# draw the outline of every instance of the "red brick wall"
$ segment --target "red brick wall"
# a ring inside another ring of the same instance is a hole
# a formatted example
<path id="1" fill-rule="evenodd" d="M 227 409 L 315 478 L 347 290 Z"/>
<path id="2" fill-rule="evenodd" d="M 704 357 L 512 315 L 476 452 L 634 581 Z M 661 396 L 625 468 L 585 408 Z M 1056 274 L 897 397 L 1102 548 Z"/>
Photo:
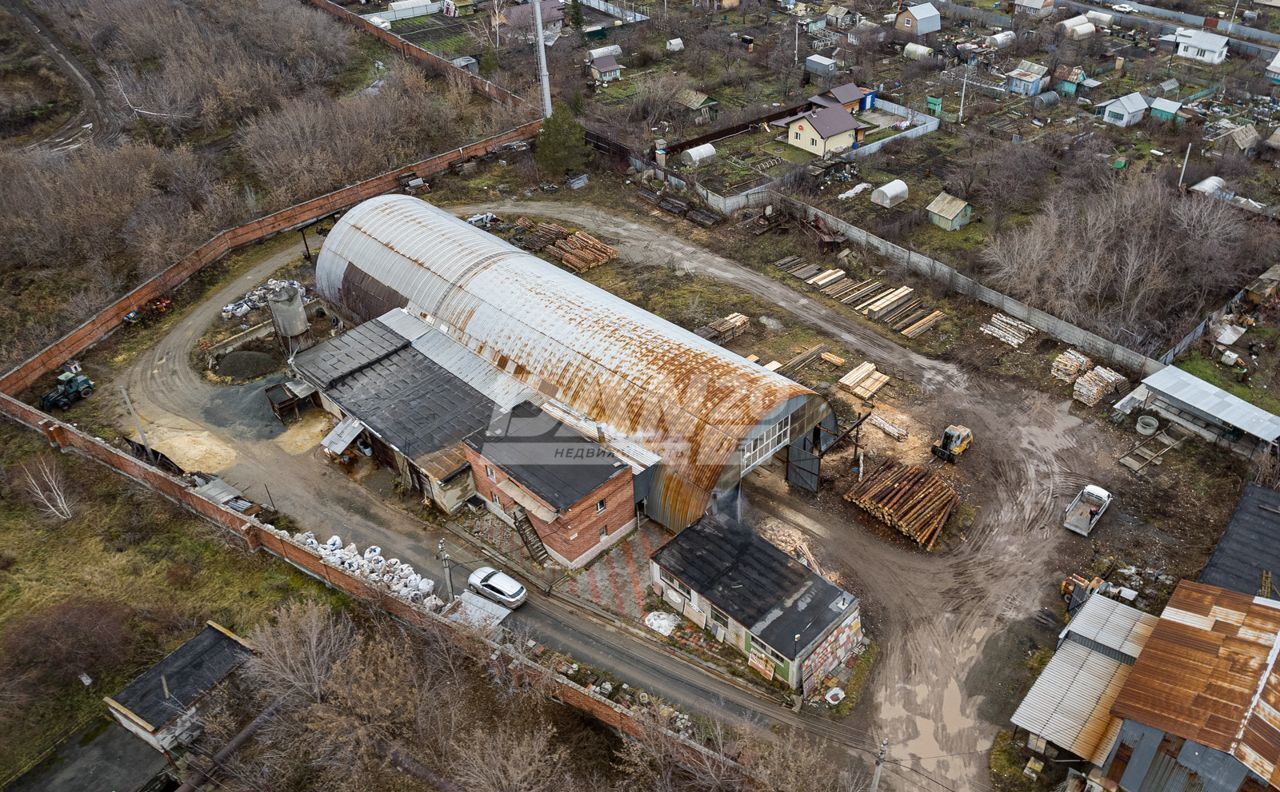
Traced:
<path id="1" fill-rule="evenodd" d="M 618 532 L 635 517 L 632 471 L 625 465 L 619 473 L 576 504 L 562 512 L 554 522 L 547 523 L 530 514 L 530 521 L 546 546 L 560 556 L 572 562 Z M 498 485 L 511 478 L 499 467 L 471 448 L 467 446 L 466 451 L 471 467 L 477 493 L 488 502 L 496 492 L 503 511 L 509 513 L 517 506 L 507 495 L 498 489 Z M 526 489 L 529 496 L 553 511 L 550 505 Z M 596 512 L 597 502 L 603 499 L 606 504 L 604 512 Z M 485 468 L 493 468 L 495 480 L 490 481 Z M 605 539 L 600 536 L 602 526 L 608 531 Z"/>

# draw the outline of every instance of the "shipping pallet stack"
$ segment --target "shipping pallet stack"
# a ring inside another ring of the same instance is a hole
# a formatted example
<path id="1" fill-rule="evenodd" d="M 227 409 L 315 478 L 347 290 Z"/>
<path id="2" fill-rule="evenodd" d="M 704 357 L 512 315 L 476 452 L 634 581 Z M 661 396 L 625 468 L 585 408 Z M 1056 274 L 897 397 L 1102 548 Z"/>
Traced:
<path id="1" fill-rule="evenodd" d="M 992 315 L 992 319 L 980 327 L 981 332 L 991 336 L 1015 348 L 1019 347 L 1037 330 L 1033 326 L 998 312 Z"/>
<path id="2" fill-rule="evenodd" d="M 912 539 L 927 550 L 931 550 L 946 523 L 959 501 L 959 497 L 954 488 L 935 472 L 923 466 L 907 466 L 894 462 L 885 462 L 845 495 L 845 498 L 874 517 Z"/>
<path id="3" fill-rule="evenodd" d="M 1069 349 L 1057 357 L 1052 365 L 1051 373 L 1053 377 L 1070 384 L 1074 383 L 1079 377 L 1093 367 L 1093 360 L 1073 349 Z"/>
<path id="4" fill-rule="evenodd" d="M 837 387 L 864 401 L 870 401 L 874 396 L 889 380 L 889 375 L 876 371 L 876 366 L 870 362 L 863 362 L 852 369 L 838 381 Z"/>
<path id="5" fill-rule="evenodd" d="M 551 223 L 536 223 L 522 216 L 516 221 L 517 231 L 513 239 L 519 246 L 534 252 L 541 252 L 578 272 L 583 272 L 608 262 L 617 255 L 617 251 L 584 232 L 572 232 L 561 226 Z"/>
<path id="6" fill-rule="evenodd" d="M 1095 406 L 1107 395 L 1115 392 L 1128 382 L 1124 376 L 1106 367 L 1097 366 L 1076 380 L 1073 389 L 1073 398 L 1091 407 Z"/>

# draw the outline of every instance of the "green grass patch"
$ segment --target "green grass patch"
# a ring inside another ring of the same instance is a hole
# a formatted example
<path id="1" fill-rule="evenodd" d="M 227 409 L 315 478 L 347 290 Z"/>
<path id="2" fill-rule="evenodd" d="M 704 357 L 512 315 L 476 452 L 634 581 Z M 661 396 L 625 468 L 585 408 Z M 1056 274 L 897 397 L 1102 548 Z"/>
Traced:
<path id="1" fill-rule="evenodd" d="M 266 554 L 252 554 L 231 544 L 230 537 L 150 492 L 134 487 L 107 469 L 76 455 L 51 453 L 37 434 L 5 426 L 0 427 L 0 481 L 11 482 L 0 499 L 0 543 L 5 561 L 0 572 L 0 673 L 26 676 L 18 703 L 0 714 L 0 782 L 31 764 L 71 731 L 104 711 L 101 701 L 201 629 L 205 621 L 214 620 L 242 634 L 259 624 L 282 602 L 296 598 L 316 598 L 341 606 L 346 598 Z M 38 658 L 12 656 L 8 649 L 16 625 L 72 601 L 110 602 L 126 609 L 129 641 L 125 651 L 83 669 L 93 680 L 91 685 L 52 676 Z M 17 485 L 24 475 L 21 466 L 42 452 L 61 471 L 77 504 L 73 518 L 57 524 L 38 513 Z"/>
<path id="2" fill-rule="evenodd" d="M 1016 743 L 1010 730 L 1001 730 L 997 734 L 989 756 L 989 769 L 993 787 L 1000 792 L 1033 792 L 1042 788 L 1040 784 L 1024 775 L 1023 771 L 1027 758 L 1020 745 Z"/>
<path id="3" fill-rule="evenodd" d="M 1199 352 L 1192 352 L 1174 363 L 1180 368 L 1254 405 L 1274 414 L 1280 414 L 1280 396 L 1247 383 L 1238 382 L 1232 370 L 1214 360 L 1208 358 Z M 1253 382 L 1267 383 L 1271 377 L 1255 375 Z"/>

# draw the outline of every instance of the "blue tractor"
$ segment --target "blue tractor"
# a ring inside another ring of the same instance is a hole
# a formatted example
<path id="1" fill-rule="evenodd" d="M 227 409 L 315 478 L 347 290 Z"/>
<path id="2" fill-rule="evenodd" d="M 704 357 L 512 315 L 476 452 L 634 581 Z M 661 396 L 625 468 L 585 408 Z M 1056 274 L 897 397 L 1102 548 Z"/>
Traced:
<path id="1" fill-rule="evenodd" d="M 54 408 L 66 410 L 75 402 L 87 398 L 93 394 L 95 383 L 84 374 L 81 365 L 76 361 L 69 361 L 62 366 L 62 371 L 58 374 L 56 387 L 41 399 L 41 408 L 46 411 L 50 411 Z"/>

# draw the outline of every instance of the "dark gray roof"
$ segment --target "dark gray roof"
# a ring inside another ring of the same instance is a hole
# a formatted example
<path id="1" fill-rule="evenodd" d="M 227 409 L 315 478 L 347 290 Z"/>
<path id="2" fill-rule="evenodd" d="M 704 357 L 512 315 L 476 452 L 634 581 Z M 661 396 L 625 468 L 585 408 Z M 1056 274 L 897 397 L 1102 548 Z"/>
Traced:
<path id="1" fill-rule="evenodd" d="M 296 355 L 293 366 L 300 376 L 321 388 L 347 414 L 354 417 L 386 442 L 411 459 L 443 449 L 488 426 L 495 412 L 495 402 L 412 346 L 411 342 L 376 319 Z"/>
<path id="2" fill-rule="evenodd" d="M 816 574 L 749 528 L 719 517 L 707 516 L 685 529 L 651 556 L 664 571 L 679 579 L 785 657 L 795 660 L 796 634 L 800 635 L 799 648 L 806 648 L 842 619 L 857 599 Z"/>
<path id="3" fill-rule="evenodd" d="M 521 485 L 557 510 L 563 510 L 575 505 L 613 477 L 631 469 L 601 445 L 577 433 L 529 402 L 522 402 L 506 414 L 495 417 L 484 433 L 470 436 L 466 442 L 486 459 L 500 468 Z"/>
<path id="4" fill-rule="evenodd" d="M 127 708 L 158 731 L 184 712 L 199 698 L 228 676 L 251 653 L 243 644 L 212 625 L 208 626 L 134 680 L 112 699 Z M 164 694 L 167 685 L 168 697 Z"/>
<path id="5" fill-rule="evenodd" d="M 1201 582 L 1251 595 L 1258 595 L 1263 570 L 1271 571 L 1276 586 L 1280 589 L 1280 492 L 1248 483 L 1224 532 L 1199 578 Z"/>
<path id="6" fill-rule="evenodd" d="M 834 87 L 829 91 L 830 95 L 842 104 L 858 101 L 869 92 L 867 90 L 852 82 Z"/>

